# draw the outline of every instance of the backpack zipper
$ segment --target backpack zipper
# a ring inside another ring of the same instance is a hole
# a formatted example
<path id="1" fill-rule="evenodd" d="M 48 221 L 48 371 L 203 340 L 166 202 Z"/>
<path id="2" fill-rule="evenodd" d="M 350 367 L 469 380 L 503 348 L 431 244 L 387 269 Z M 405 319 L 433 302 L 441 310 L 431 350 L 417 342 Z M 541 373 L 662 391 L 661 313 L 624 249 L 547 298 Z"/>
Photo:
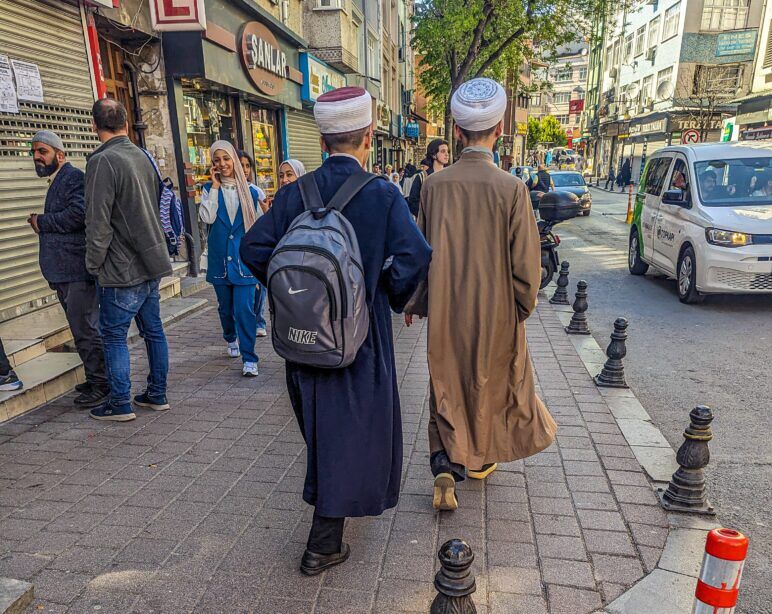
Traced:
<path id="1" fill-rule="evenodd" d="M 346 241 L 347 238 L 344 233 L 335 227 L 329 226 L 314 227 L 306 225 L 300 225 L 292 228 L 285 233 L 288 234 L 296 230 L 302 229 L 311 230 L 330 230 L 338 234 Z M 364 270 L 362 265 L 357 261 L 353 258 L 350 258 L 351 262 L 359 269 L 362 275 L 364 279 Z"/>

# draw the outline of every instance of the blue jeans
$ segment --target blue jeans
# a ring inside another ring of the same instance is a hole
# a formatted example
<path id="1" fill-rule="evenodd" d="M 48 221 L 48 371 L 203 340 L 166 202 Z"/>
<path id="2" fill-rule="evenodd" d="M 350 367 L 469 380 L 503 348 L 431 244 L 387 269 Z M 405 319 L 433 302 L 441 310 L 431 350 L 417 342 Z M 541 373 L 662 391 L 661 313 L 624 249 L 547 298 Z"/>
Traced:
<path id="1" fill-rule="evenodd" d="M 252 362 L 257 363 L 259 359 L 255 352 L 256 332 L 256 318 L 254 309 L 256 302 L 254 285 L 217 284 L 214 288 L 218 299 L 218 311 L 225 341 L 231 343 L 238 339 L 239 347 L 243 362 Z"/>
<path id="2" fill-rule="evenodd" d="M 130 356 L 127 343 L 128 331 L 133 318 L 136 322 L 140 335 L 145 340 L 149 364 L 149 372 L 147 380 L 147 394 L 152 398 L 164 397 L 166 393 L 168 366 L 168 346 L 160 316 L 159 279 L 124 288 L 99 287 L 100 309 L 100 330 L 102 337 L 107 374 L 111 389 L 111 405 L 120 406 L 131 402 Z"/>
<path id="3" fill-rule="evenodd" d="M 265 286 L 257 283 L 255 295 L 255 303 L 256 325 L 257 329 L 266 329 L 266 321 L 263 314 L 265 302 L 266 302 L 267 292 Z"/>

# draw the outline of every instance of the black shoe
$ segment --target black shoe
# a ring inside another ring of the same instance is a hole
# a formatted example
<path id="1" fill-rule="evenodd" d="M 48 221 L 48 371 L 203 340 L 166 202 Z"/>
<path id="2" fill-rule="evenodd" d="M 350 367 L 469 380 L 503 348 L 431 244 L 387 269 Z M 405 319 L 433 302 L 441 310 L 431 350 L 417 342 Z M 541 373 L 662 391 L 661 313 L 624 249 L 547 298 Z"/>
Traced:
<path id="1" fill-rule="evenodd" d="M 135 404 L 141 407 L 152 409 L 156 411 L 162 411 L 169 410 L 170 406 L 165 395 L 158 397 L 152 397 L 146 392 L 143 393 L 134 397 L 134 404 Z"/>
<path id="2" fill-rule="evenodd" d="M 23 388 L 23 384 L 14 371 L 11 371 L 5 375 L 0 376 L 0 391 L 14 391 Z"/>
<path id="3" fill-rule="evenodd" d="M 74 388 L 76 392 L 81 393 L 87 392 L 88 391 L 92 388 L 92 384 L 89 382 L 83 382 L 85 383 L 77 384 Z"/>
<path id="4" fill-rule="evenodd" d="M 109 387 L 99 386 L 89 386 L 91 387 L 74 399 L 74 403 L 78 408 L 89 409 L 101 406 L 109 399 L 110 393 Z"/>
<path id="5" fill-rule="evenodd" d="M 314 576 L 329 568 L 344 562 L 349 558 L 350 550 L 348 544 L 342 543 L 340 552 L 326 555 L 314 553 L 306 549 L 301 560 L 300 569 L 303 574 L 310 576 Z"/>

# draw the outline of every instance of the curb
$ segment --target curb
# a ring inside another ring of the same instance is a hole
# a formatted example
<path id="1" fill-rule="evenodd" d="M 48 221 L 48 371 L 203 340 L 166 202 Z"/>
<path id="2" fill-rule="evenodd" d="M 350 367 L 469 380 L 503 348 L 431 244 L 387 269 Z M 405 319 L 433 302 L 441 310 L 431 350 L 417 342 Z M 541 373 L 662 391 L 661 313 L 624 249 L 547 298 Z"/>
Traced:
<path id="1" fill-rule="evenodd" d="M 714 519 L 692 514 L 678 514 L 670 512 L 667 516 L 669 525 L 667 539 L 656 568 L 617 598 L 596 613 L 601 614 L 651 614 L 655 605 L 657 614 L 680 614 L 691 611 L 697 579 L 699 575 L 707 531 L 720 526 Z M 631 389 L 604 388 L 598 388 L 637 460 L 651 481 L 653 490 L 666 486 L 678 466 L 675 452 Z M 591 377 L 599 373 L 606 359 L 605 352 L 592 335 L 567 335 Z M 563 325 L 568 325 L 573 311 L 570 306 L 552 305 L 556 315 Z M 551 296 L 556 286 L 553 281 L 543 291 L 546 296 Z"/>

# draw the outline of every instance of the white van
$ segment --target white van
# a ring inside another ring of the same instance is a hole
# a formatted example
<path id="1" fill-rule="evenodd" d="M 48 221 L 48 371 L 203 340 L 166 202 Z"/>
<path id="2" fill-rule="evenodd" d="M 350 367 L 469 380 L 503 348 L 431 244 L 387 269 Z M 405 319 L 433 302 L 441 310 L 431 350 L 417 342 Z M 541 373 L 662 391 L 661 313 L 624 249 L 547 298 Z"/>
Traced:
<path id="1" fill-rule="evenodd" d="M 639 184 L 629 242 L 629 272 L 634 275 L 643 275 L 650 266 L 676 279 L 679 298 L 683 303 L 697 303 L 710 293 L 772 293 L 772 149 L 769 142 L 753 143 L 726 143 L 667 147 L 659 150 L 648 159 Z"/>

